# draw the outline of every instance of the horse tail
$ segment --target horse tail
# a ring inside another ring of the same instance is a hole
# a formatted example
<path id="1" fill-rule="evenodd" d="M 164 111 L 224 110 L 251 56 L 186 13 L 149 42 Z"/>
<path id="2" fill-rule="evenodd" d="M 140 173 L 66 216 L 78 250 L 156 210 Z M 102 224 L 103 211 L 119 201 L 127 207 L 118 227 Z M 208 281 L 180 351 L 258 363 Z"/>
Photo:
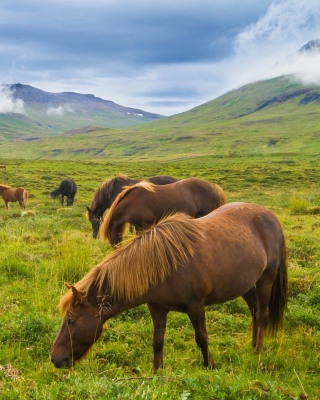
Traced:
<path id="1" fill-rule="evenodd" d="M 280 262 L 279 267 L 276 278 L 273 284 L 269 304 L 269 317 L 268 330 L 274 335 L 280 327 L 281 328 L 283 321 L 284 312 L 287 308 L 288 292 L 288 285 L 287 262 L 287 254 L 286 245 L 284 240 L 282 249 Z"/>
<path id="2" fill-rule="evenodd" d="M 58 189 L 57 187 L 57 189 L 53 191 L 49 194 L 52 199 L 55 199 L 62 193 L 61 184 Z"/>
<path id="3" fill-rule="evenodd" d="M 24 189 L 23 194 L 23 202 L 24 208 L 26 208 L 28 200 L 28 191 Z"/>
<path id="4" fill-rule="evenodd" d="M 217 184 L 213 184 L 214 187 L 218 195 L 218 207 L 219 207 L 227 203 L 227 199 L 225 194 L 222 188 Z"/>

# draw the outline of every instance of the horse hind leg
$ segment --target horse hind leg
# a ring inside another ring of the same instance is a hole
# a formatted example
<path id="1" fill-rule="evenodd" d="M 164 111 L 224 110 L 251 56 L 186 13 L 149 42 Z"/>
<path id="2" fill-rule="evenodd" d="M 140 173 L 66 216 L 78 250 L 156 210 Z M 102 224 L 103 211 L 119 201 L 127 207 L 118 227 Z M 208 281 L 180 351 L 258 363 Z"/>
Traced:
<path id="1" fill-rule="evenodd" d="M 201 302 L 201 304 L 193 306 L 188 309 L 187 313 L 193 326 L 195 334 L 195 339 L 197 344 L 200 348 L 203 356 L 204 366 L 210 368 L 215 368 L 216 364 L 209 350 L 208 343 L 208 336 L 206 328 L 205 315 L 204 305 Z"/>
<path id="2" fill-rule="evenodd" d="M 258 354 L 261 352 L 263 345 L 263 341 L 265 332 L 268 325 L 269 315 L 269 303 L 271 295 L 272 287 L 275 278 L 274 273 L 270 270 L 265 270 L 262 276 L 256 284 L 257 302 L 258 307 L 257 308 L 256 318 L 257 330 L 257 337 L 255 349 L 255 353 Z"/>
<path id="3" fill-rule="evenodd" d="M 257 307 L 257 296 L 256 289 L 257 288 L 253 287 L 251 289 L 242 296 L 249 308 L 251 314 L 252 320 L 252 346 L 256 348 L 257 340 L 257 323 L 256 319 Z"/>

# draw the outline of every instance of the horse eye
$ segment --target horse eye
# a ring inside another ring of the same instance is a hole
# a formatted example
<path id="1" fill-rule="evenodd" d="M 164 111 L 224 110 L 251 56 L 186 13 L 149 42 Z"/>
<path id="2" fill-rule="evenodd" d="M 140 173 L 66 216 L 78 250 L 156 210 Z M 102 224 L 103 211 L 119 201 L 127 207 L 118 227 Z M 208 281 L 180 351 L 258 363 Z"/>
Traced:
<path id="1" fill-rule="evenodd" d="M 76 320 L 77 319 L 68 319 L 68 324 L 70 325 L 75 324 Z"/>

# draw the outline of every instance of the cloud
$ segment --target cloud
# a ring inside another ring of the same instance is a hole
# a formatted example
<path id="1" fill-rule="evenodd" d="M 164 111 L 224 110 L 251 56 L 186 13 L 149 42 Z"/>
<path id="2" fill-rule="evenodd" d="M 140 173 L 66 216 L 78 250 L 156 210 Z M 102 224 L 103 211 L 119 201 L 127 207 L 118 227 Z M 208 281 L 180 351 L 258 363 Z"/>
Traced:
<path id="1" fill-rule="evenodd" d="M 57 107 L 49 107 L 46 112 L 47 115 L 54 116 L 64 116 L 66 112 L 74 112 L 74 111 L 71 106 L 67 104 L 64 104 Z"/>
<path id="2" fill-rule="evenodd" d="M 320 68 L 315 69 L 315 62 L 319 67 L 320 53 L 316 52 L 298 52 L 298 49 L 312 39 L 317 39 L 320 35 L 320 2 L 317 0 L 284 0 L 282 1 L 274 1 L 269 8 L 266 14 L 255 23 L 250 25 L 237 35 L 235 42 L 235 60 L 240 69 L 242 79 L 248 81 L 253 81 L 259 79 L 265 79 L 283 75 L 294 74 L 307 82 L 317 82 L 320 77 Z"/>
<path id="3" fill-rule="evenodd" d="M 13 97 L 13 93 L 8 87 L 4 86 L 0 86 L 0 113 L 4 114 L 13 113 L 25 114 L 24 105 L 24 104 L 23 100 L 19 99 L 14 99 Z"/>

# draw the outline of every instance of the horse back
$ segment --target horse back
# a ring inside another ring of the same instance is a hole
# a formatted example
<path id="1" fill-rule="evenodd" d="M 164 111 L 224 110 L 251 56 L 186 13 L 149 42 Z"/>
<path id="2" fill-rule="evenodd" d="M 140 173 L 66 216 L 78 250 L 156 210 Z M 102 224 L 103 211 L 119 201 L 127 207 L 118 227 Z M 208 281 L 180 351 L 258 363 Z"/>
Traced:
<path id="1" fill-rule="evenodd" d="M 163 295 L 163 300 L 170 302 L 171 291 L 181 304 L 191 298 L 195 299 L 202 295 L 206 305 L 221 303 L 241 296 L 250 290 L 259 280 L 264 273 L 273 275 L 280 266 L 285 252 L 285 240 L 281 226 L 276 216 L 269 210 L 262 206 L 245 203 L 230 203 L 201 218 L 194 220 L 194 224 L 199 224 L 203 230 L 205 237 L 198 240 L 195 253 L 188 263 L 176 271 L 156 290 L 151 295 L 158 299 Z"/>

